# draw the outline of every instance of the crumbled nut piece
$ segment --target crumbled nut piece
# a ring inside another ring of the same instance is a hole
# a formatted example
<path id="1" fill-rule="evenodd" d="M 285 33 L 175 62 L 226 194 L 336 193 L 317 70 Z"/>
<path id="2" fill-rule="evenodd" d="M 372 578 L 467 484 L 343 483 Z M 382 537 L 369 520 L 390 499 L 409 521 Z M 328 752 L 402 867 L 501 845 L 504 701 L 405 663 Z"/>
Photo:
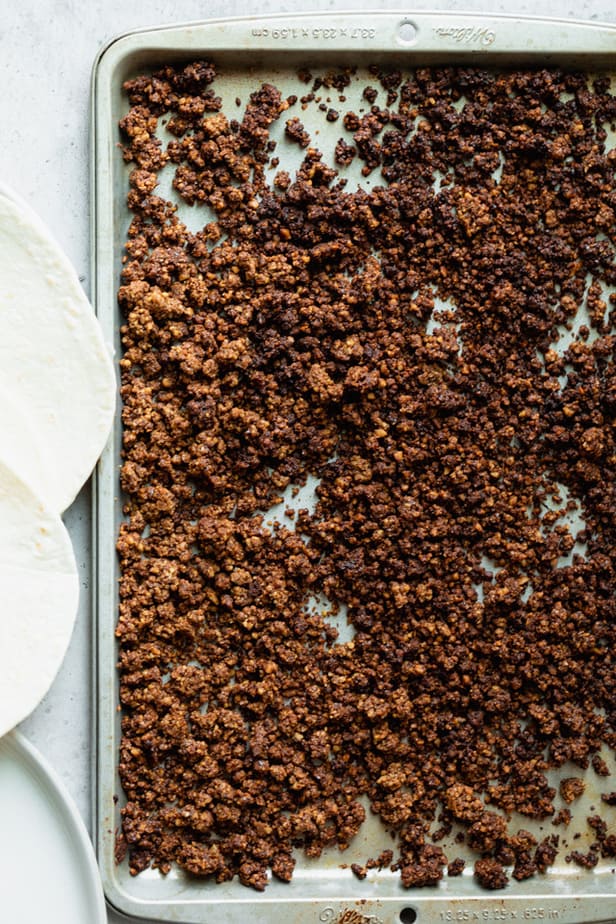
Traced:
<path id="1" fill-rule="evenodd" d="M 447 869 L 448 876 L 455 877 L 461 875 L 464 869 L 465 865 L 465 861 L 461 858 L 457 857 L 452 861 L 448 864 Z"/>
<path id="2" fill-rule="evenodd" d="M 474 869 L 474 876 L 478 883 L 485 889 L 494 890 L 505 888 L 509 880 L 504 870 L 502 865 L 495 860 L 490 858 L 483 858 L 475 862 Z"/>
<path id="3" fill-rule="evenodd" d="M 357 149 L 353 146 L 348 144 L 341 138 L 337 143 L 335 149 L 335 162 L 342 166 L 347 166 L 351 163 L 357 152 Z"/>
<path id="4" fill-rule="evenodd" d="M 455 818 L 462 821 L 471 822 L 477 821 L 482 815 L 484 811 L 484 807 L 482 801 L 473 791 L 470 787 L 462 784 L 456 783 L 448 789 L 445 795 L 445 804 L 448 809 Z"/>
<path id="5" fill-rule="evenodd" d="M 595 772 L 598 776 L 605 777 L 612 775 L 605 760 L 598 754 L 594 754 L 591 760 L 591 764 Z"/>
<path id="6" fill-rule="evenodd" d="M 544 839 L 536 848 L 533 859 L 538 871 L 544 874 L 554 862 L 558 853 L 558 837 L 552 836 Z"/>
<path id="7" fill-rule="evenodd" d="M 517 881 L 522 881 L 532 877 L 537 870 L 537 864 L 532 860 L 530 852 L 526 851 L 522 851 L 515 857 L 515 863 L 512 874 Z"/>
<path id="8" fill-rule="evenodd" d="M 570 824 L 572 816 L 571 811 L 567 808 L 563 808 L 555 814 L 552 820 L 552 825 L 554 826 L 563 825 L 567 826 Z"/>
<path id="9" fill-rule="evenodd" d="M 574 777 L 562 779 L 559 787 L 561 796 L 566 803 L 570 804 L 576 799 L 580 797 L 584 791 L 585 787 L 584 780 Z"/>
<path id="10" fill-rule="evenodd" d="M 573 851 L 564 857 L 567 863 L 572 862 L 583 868 L 592 869 L 598 864 L 599 856 L 596 851 L 591 850 L 586 853 L 582 853 L 579 851 Z"/>
<path id="11" fill-rule="evenodd" d="M 376 859 L 372 858 L 368 859 L 366 863 L 366 868 L 371 869 L 375 868 L 380 870 L 389 867 L 393 860 L 393 851 L 389 849 L 385 849 Z"/>
<path id="12" fill-rule="evenodd" d="M 299 118 L 295 117 L 287 121 L 285 128 L 285 134 L 289 139 L 298 143 L 302 148 L 306 148 L 310 143 L 310 135 L 305 129 Z"/>

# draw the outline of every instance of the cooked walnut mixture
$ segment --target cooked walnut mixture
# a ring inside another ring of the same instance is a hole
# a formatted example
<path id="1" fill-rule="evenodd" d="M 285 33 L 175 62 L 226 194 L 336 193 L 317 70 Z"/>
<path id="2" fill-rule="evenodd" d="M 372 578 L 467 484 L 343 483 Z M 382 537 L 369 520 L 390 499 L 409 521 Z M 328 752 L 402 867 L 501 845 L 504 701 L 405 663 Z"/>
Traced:
<path id="1" fill-rule="evenodd" d="M 201 62 L 128 81 L 130 108 L 121 122 L 132 215 L 119 299 L 124 314 L 122 372 L 125 521 L 120 529 L 121 599 L 118 627 L 123 715 L 120 772 L 127 800 L 117 850 L 134 872 L 177 864 L 192 874 L 264 888 L 270 874 L 290 881 L 298 849 L 315 858 L 327 847 L 347 848 L 364 820 L 363 796 L 394 838 L 395 853 L 352 866 L 357 877 L 390 863 L 406 886 L 433 885 L 465 865 L 434 842 L 450 830 L 476 852 L 475 878 L 488 889 L 536 874 L 552 865 L 560 848 L 555 834 L 538 843 L 518 817 L 568 820 L 568 806 L 582 791 L 579 768 L 606 775 L 599 749 L 616 747 L 616 427 L 615 299 L 604 290 L 616 283 L 616 153 L 605 145 L 616 111 L 608 80 L 546 70 L 494 74 L 467 68 L 420 69 L 406 74 L 373 70 L 359 111 L 335 109 L 339 139 L 331 164 L 275 86 L 264 83 L 231 116 L 223 112 L 213 64 Z M 318 480 L 316 507 L 271 528 L 266 516 L 286 488 L 302 486 L 310 476 Z M 169 164 L 180 199 L 213 215 L 196 234 L 181 221 L 175 205 L 156 194 L 160 170 Z M 279 118 L 304 159 L 296 174 L 269 171 L 275 146 L 269 131 Z M 300 103 L 325 122 L 334 118 L 317 91 L 350 86 L 349 69 L 316 78 Z M 567 857 L 587 867 L 614 853 L 615 836 L 593 816 L 596 847 Z M 345 170 L 358 162 L 373 185 L 347 189 Z M 330 614 L 346 606 L 353 638 L 340 639 Z M 558 794 L 545 774 L 562 766 L 567 776 Z M 330 615 L 310 605 L 318 596 L 329 601 Z"/>

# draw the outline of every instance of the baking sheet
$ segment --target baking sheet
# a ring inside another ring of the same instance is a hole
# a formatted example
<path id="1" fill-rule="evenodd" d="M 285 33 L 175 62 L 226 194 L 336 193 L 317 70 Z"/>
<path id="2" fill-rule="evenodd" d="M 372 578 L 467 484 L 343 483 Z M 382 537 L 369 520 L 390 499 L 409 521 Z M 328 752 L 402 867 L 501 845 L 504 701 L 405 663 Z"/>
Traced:
<path id="1" fill-rule="evenodd" d="M 124 79 L 168 62 L 209 57 L 221 66 L 215 89 L 224 99 L 223 111 L 236 113 L 235 96 L 245 104 L 249 92 L 265 80 L 275 83 L 284 94 L 307 90 L 295 77 L 298 68 L 308 66 L 315 72 L 348 63 L 360 67 L 357 78 L 345 92 L 348 110 L 370 79 L 363 67 L 378 62 L 409 68 L 421 63 L 467 62 L 474 65 L 561 64 L 592 70 L 614 67 L 616 56 L 616 28 L 593 24 L 460 14 L 347 13 L 217 21 L 132 33 L 113 42 L 98 58 L 93 83 L 93 257 L 96 307 L 106 334 L 120 355 L 119 328 L 116 300 L 123 244 L 130 219 L 125 203 L 128 171 L 118 151 L 118 122 L 128 105 L 120 90 Z M 606 920 L 616 917 L 616 878 L 610 861 L 601 861 L 592 872 L 564 862 L 565 849 L 547 876 L 510 884 L 504 892 L 491 894 L 479 889 L 472 876 L 472 862 L 461 878 L 444 880 L 437 889 L 403 890 L 396 873 L 371 871 L 363 882 L 340 864 L 361 863 L 391 844 L 378 821 L 370 815 L 348 851 L 328 850 L 318 862 L 300 856 L 291 885 L 272 880 L 264 894 L 257 894 L 235 882 L 220 884 L 196 881 L 175 870 L 165 877 L 149 869 L 132 879 L 125 863 L 115 866 L 114 846 L 122 795 L 116 772 L 119 726 L 114 630 L 117 610 L 117 567 L 114 545 L 122 510 L 117 477 L 121 438 L 118 415 L 115 431 L 99 468 L 96 499 L 97 579 L 97 674 L 98 696 L 97 735 L 97 824 L 99 859 L 107 897 L 113 906 L 127 914 L 164 921 L 204 921 L 220 915 L 229 924 L 248 918 L 257 922 L 316 921 L 354 924 L 402 921 L 461 921 L 548 920 L 565 922 Z M 300 114 L 328 162 L 341 129 L 312 107 Z M 282 168 L 292 173 L 305 153 L 283 140 L 284 118 L 272 130 Z M 598 800 L 597 777 L 589 773 L 584 799 L 576 801 L 575 810 L 584 819 Z M 181 216 L 193 229 L 213 218 L 206 209 L 184 209 Z M 350 189 L 360 181 L 367 187 L 381 182 L 378 170 L 369 178 L 359 178 L 359 165 L 347 173 Z M 161 194 L 177 201 L 171 193 L 172 166 L 161 174 Z M 295 507 L 308 506 L 315 484 L 310 484 L 292 501 Z M 269 520 L 280 518 L 288 500 L 266 513 Z M 548 822 L 533 827 L 541 837 L 555 832 Z M 574 846 L 583 851 L 583 837 Z M 342 613 L 338 628 L 346 629 Z"/>

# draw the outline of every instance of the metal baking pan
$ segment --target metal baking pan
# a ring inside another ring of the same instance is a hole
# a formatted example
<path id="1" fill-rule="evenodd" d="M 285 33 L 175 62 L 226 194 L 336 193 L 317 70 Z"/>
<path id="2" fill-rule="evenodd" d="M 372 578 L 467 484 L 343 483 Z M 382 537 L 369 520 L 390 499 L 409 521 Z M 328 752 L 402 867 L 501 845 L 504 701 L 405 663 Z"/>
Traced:
<path id="1" fill-rule="evenodd" d="M 266 78 L 291 93 L 299 67 L 326 68 L 348 63 L 362 68 L 378 62 L 409 68 L 421 63 L 465 63 L 495 67 L 534 64 L 571 66 L 591 71 L 616 69 L 616 26 L 581 22 L 455 13 L 367 12 L 295 15 L 200 22 L 131 33 L 114 40 L 101 52 L 95 64 L 92 88 L 92 223 L 94 299 L 105 334 L 120 356 L 119 323 L 116 296 L 129 214 L 125 204 L 128 170 L 118 150 L 118 122 L 128 106 L 120 90 L 125 79 L 169 62 L 208 57 L 221 65 L 216 90 L 231 101 Z M 608 861 L 602 861 L 590 872 L 564 862 L 564 849 L 550 872 L 491 894 L 479 889 L 472 876 L 472 863 L 463 877 L 443 880 L 437 889 L 405 890 L 394 873 L 373 871 L 361 882 L 347 866 L 373 856 L 388 843 L 379 822 L 370 816 L 347 852 L 329 851 L 318 862 L 299 856 L 292 884 L 273 881 L 260 895 L 234 882 L 219 885 L 193 880 L 174 870 L 165 877 L 151 869 L 131 878 L 126 863 L 115 865 L 114 845 L 122 796 L 117 771 L 119 724 L 114 630 L 117 610 L 117 569 L 115 539 L 122 513 L 118 477 L 121 438 L 119 413 L 115 429 L 99 467 L 95 502 L 96 654 L 96 831 L 99 859 L 106 895 L 111 905 L 127 915 L 161 921 L 188 922 L 223 920 L 226 924 L 308 922 L 343 924 L 472 921 L 604 921 L 616 918 L 616 874 Z M 583 819 L 599 797 L 592 773 L 588 778 L 586 795 L 575 805 Z M 326 150 L 341 128 L 319 121 L 319 146 Z M 280 166 L 293 171 L 300 155 L 279 143 Z M 535 829 L 542 837 L 555 829 L 537 824 Z M 301 114 L 307 128 L 312 129 L 308 112 Z M 584 838 L 575 843 L 583 850 Z"/>

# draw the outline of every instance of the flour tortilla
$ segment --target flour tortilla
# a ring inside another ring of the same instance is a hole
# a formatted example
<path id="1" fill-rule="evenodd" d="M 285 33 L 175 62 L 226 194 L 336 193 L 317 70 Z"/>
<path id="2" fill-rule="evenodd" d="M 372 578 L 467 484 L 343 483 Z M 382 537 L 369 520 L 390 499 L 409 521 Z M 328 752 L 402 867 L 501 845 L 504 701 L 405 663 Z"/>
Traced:
<path id="1" fill-rule="evenodd" d="M 78 607 L 79 589 L 77 569 L 70 539 L 59 515 L 37 498 L 30 487 L 13 472 L 4 462 L 0 461 L 0 736 L 6 733 L 34 710 L 51 686 L 68 647 Z"/>
<path id="2" fill-rule="evenodd" d="M 0 458 L 10 458 L 13 466 L 27 482 L 34 474 L 28 460 L 31 440 L 27 430 L 34 434 L 43 454 L 43 463 L 31 486 L 52 509 L 62 511 L 70 505 L 89 476 L 106 442 L 112 423 L 115 404 L 115 378 L 110 353 L 105 344 L 99 324 L 70 263 L 38 217 L 10 191 L 0 185 L 0 396 L 7 393 L 26 413 L 26 427 L 10 432 L 0 399 Z"/>
<path id="3" fill-rule="evenodd" d="M 8 467 L 19 473 L 21 479 L 30 485 L 43 485 L 45 481 L 45 449 L 30 419 L 27 407 L 8 390 L 0 385 L 0 456 Z"/>

